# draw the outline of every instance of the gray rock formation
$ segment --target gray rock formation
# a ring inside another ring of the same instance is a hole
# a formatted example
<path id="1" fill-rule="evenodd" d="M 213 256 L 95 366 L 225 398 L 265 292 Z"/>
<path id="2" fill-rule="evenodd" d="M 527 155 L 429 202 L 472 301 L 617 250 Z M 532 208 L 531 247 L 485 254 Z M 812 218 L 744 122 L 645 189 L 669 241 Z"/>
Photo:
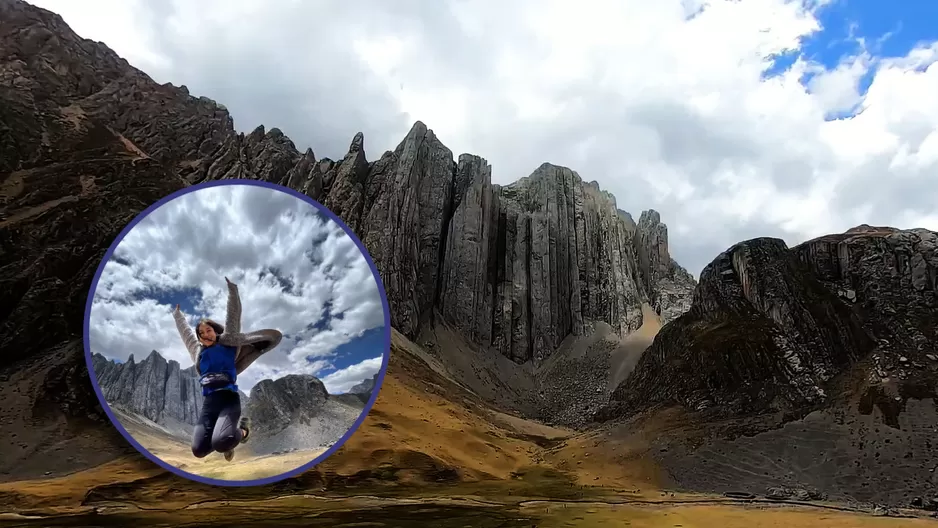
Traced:
<path id="1" fill-rule="evenodd" d="M 407 336 L 416 336 L 421 326 L 432 314 L 438 293 L 446 230 L 452 207 L 455 166 L 451 153 L 423 123 L 417 122 L 395 151 L 385 153 L 371 168 L 364 191 L 366 198 L 359 234 L 381 274 L 391 308 L 393 326 Z"/>
<path id="2" fill-rule="evenodd" d="M 256 454 L 267 454 L 290 451 L 327 448 L 338 441 L 351 427 L 362 411 L 364 404 L 353 395 L 343 395 L 341 399 L 329 395 L 323 383 L 314 376 L 295 374 L 272 380 L 264 380 L 255 385 L 251 392 L 250 402 L 244 409 L 245 414 L 251 417 L 253 423 L 250 450 Z M 348 401 L 347 396 L 352 396 L 353 401 Z"/>
<path id="3" fill-rule="evenodd" d="M 874 343 L 865 333 L 857 316 L 801 264 L 781 240 L 764 238 L 740 243 L 723 253 L 703 270 L 691 310 L 663 328 L 636 366 L 634 372 L 612 393 L 613 400 L 627 407 L 642 408 L 659 403 L 677 403 L 699 411 L 710 406 L 730 416 L 768 409 L 785 411 L 816 402 L 825 397 L 823 385 L 853 361 L 872 350 Z"/>
<path id="4" fill-rule="evenodd" d="M 250 402 L 244 409 L 245 414 L 249 415 L 260 430 L 267 434 L 274 435 L 294 422 L 307 422 L 321 410 L 329 395 L 323 383 L 312 375 L 291 374 L 275 380 L 262 380 L 252 388 Z"/>
<path id="5" fill-rule="evenodd" d="M 822 237 L 789 249 L 782 240 L 763 238 L 740 243 L 725 251 L 703 270 L 690 310 L 662 329 L 633 372 L 613 393 L 614 406 L 619 405 L 619 414 L 658 404 L 680 404 L 692 409 L 712 407 L 729 416 L 770 411 L 796 412 L 809 406 L 830 403 L 830 382 L 861 360 L 870 359 L 865 369 L 867 407 L 878 406 L 888 422 L 894 424 L 905 400 L 935 397 L 938 370 L 938 326 L 938 235 L 932 231 L 860 227 L 841 234 Z"/>
<path id="6" fill-rule="evenodd" d="M 160 105 L 176 104 L 180 109 L 158 118 L 163 121 L 178 116 L 202 115 L 203 127 L 190 132 L 204 139 L 198 148 L 185 142 L 193 123 L 165 125 L 177 132 L 176 147 L 162 143 L 147 150 L 156 140 L 153 125 L 138 130 L 129 117 L 148 111 L 156 103 L 146 98 L 125 96 L 114 86 L 98 99 L 83 103 L 93 107 L 89 114 L 101 117 L 117 113 L 124 117 L 112 125 L 151 156 L 173 165 L 190 182 L 224 178 L 261 179 L 292 186 L 328 206 L 360 236 L 380 271 L 391 308 L 393 326 L 412 339 L 436 312 L 468 334 L 477 344 L 490 345 L 517 361 L 542 360 L 569 334 L 581 335 L 594 320 L 608 323 L 624 335 L 641 325 L 641 302 L 650 302 L 667 322 L 689 308 L 694 279 L 669 257 L 666 228 L 655 211 L 644 212 L 638 225 L 616 208 L 614 196 L 600 190 L 595 182 L 587 184 L 571 169 L 545 164 L 515 184 L 503 187 L 491 183 L 491 168 L 478 156 L 461 155 L 457 164 L 451 151 L 422 123 L 418 121 L 397 148 L 368 163 L 362 134 L 356 134 L 345 157 L 337 162 L 326 159 L 317 162 L 311 149 L 301 155 L 280 130 L 260 127 L 247 136 L 235 134 L 227 112 L 207 100 L 191 98 L 184 90 L 173 97 L 164 93 Z M 139 80 L 127 88 L 128 94 L 140 91 Z"/>
<path id="7" fill-rule="evenodd" d="M 312 149 L 301 152 L 279 129 L 260 126 L 248 134 L 238 134 L 227 108 L 205 97 L 193 97 L 185 86 L 159 85 L 103 45 L 79 39 L 56 15 L 7 0 L 3 16 L 26 35 L 7 46 L 13 57 L 29 57 L 44 63 L 68 63 L 68 69 L 39 68 L 12 58 L 4 71 L 18 74 L 14 103 L 29 106 L 36 96 L 55 102 L 47 111 L 78 127 L 94 124 L 113 132 L 132 153 L 172 172 L 177 183 L 234 178 L 258 179 L 291 186 L 328 206 L 360 236 L 380 271 L 391 309 L 393 326 L 411 339 L 437 314 L 466 331 L 477 344 L 494 347 L 515 361 L 542 360 L 569 334 L 581 335 L 594 320 L 607 323 L 624 335 L 641 324 L 641 302 L 650 302 L 668 321 L 687 307 L 694 281 L 669 259 L 666 230 L 655 212 L 646 212 L 638 226 L 615 207 L 615 199 L 594 183 L 586 184 L 570 169 L 545 164 L 527 178 L 505 188 L 492 184 L 489 164 L 477 156 L 461 155 L 456 163 L 451 152 L 423 123 L 417 122 L 397 148 L 369 163 L 362 133 L 355 135 L 343 160 L 317 159 Z M 43 129 L 24 127 L 30 133 L 15 140 L 16 147 L 0 142 L 0 170 L 29 166 L 47 155 L 33 149 L 43 143 Z"/>
<path id="8" fill-rule="evenodd" d="M 375 374 L 373 377 L 364 379 L 363 381 L 350 388 L 348 392 L 354 394 L 359 394 L 366 395 L 370 396 L 376 385 L 377 381 L 378 374 Z"/>
<path id="9" fill-rule="evenodd" d="M 639 267 L 642 271 L 642 278 L 651 305 L 661 318 L 662 324 L 666 324 L 690 309 L 692 296 L 687 293 L 694 290 L 695 282 L 693 277 L 670 256 L 667 227 L 661 222 L 659 212 L 652 210 L 642 212 L 637 228 L 637 232 L 633 239 Z"/>
<path id="10" fill-rule="evenodd" d="M 593 182 L 585 184 L 575 171 L 545 163 L 530 176 L 504 187 L 492 184 L 490 168 L 479 157 L 461 156 L 454 179 L 456 189 L 467 188 L 455 203 L 443 264 L 439 309 L 445 320 L 478 344 L 490 345 L 517 362 L 546 359 L 568 335 L 586 335 L 597 321 L 610 325 L 622 337 L 642 326 L 642 302 L 654 303 L 658 311 L 673 317 L 688 307 L 695 280 L 670 260 L 667 248 L 667 231 L 654 210 L 644 213 L 639 227 L 616 207 L 615 198 Z"/>
<path id="11" fill-rule="evenodd" d="M 197 424 L 203 401 L 201 387 L 194 366 L 182 369 L 176 360 L 167 360 L 154 349 L 143 361 L 136 362 L 132 353 L 126 362 L 118 363 L 97 353 L 93 354 L 93 364 L 97 381 L 108 404 L 126 413 L 131 413 L 163 427 L 170 433 L 186 437 L 191 433 L 191 427 Z M 243 409 L 250 401 L 247 395 L 239 391 Z"/>
<path id="12" fill-rule="evenodd" d="M 197 373 L 193 367 L 182 369 L 177 361 L 166 359 L 154 350 L 143 361 L 137 362 L 132 354 L 126 362 L 118 363 L 96 353 L 93 357 L 93 364 L 98 384 L 108 404 L 141 416 L 157 424 L 172 426 L 183 424 L 193 425 L 197 423 L 203 399 Z"/>
<path id="13" fill-rule="evenodd" d="M 321 452 L 336 444 L 342 437 L 346 435 L 363 411 L 362 402 L 348 402 L 341 398 L 329 398 L 316 414 L 309 416 L 308 420 L 292 422 L 275 434 L 269 434 L 260 426 L 255 426 L 252 432 L 255 436 L 250 439 L 250 443 L 245 445 L 255 455 L 265 455 L 299 451 Z"/>
<path id="14" fill-rule="evenodd" d="M 876 339 L 876 349 L 870 357 L 869 382 L 864 402 L 869 412 L 872 406 L 877 406 L 888 424 L 896 426 L 897 418 L 910 399 L 938 398 L 938 233 L 923 229 L 900 230 L 893 228 L 862 225 L 841 234 L 821 237 L 792 248 L 792 253 L 832 292 L 859 316 L 868 335 Z"/>
<path id="15" fill-rule="evenodd" d="M 743 489 L 760 490 L 769 487 L 810 487 L 823 490 L 836 500 L 864 501 L 905 506 L 911 498 L 933 494 L 938 457 L 933 446 L 938 415 L 938 234 L 930 231 L 861 226 L 842 234 L 829 235 L 789 248 L 778 239 L 755 239 L 736 244 L 718 257 L 703 270 L 690 310 L 662 329 L 598 417 L 625 420 L 634 428 L 648 409 L 682 407 L 680 431 L 658 435 L 649 452 L 681 488 L 712 493 Z"/>

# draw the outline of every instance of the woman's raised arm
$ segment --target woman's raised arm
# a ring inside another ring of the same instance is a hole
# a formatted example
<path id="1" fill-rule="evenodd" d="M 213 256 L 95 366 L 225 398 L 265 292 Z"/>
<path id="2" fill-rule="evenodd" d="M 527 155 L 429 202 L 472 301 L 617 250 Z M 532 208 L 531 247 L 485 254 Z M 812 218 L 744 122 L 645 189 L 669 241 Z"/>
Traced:
<path id="1" fill-rule="evenodd" d="M 233 283 L 225 278 L 229 290 L 225 330 L 225 334 L 235 334 L 241 332 L 241 313 L 242 309 L 237 285 Z"/>
<path id="2" fill-rule="evenodd" d="M 198 356 L 199 344 L 194 332 L 193 331 L 186 321 L 184 316 L 180 310 L 178 303 L 173 311 L 176 327 L 191 357 L 194 365 Z"/>

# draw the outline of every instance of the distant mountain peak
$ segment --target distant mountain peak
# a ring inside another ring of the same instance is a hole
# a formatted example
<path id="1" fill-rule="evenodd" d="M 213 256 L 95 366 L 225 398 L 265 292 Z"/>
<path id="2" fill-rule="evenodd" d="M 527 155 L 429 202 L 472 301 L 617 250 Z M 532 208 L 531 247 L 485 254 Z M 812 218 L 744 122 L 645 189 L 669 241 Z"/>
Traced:
<path id="1" fill-rule="evenodd" d="M 378 374 L 376 373 L 370 378 L 365 378 L 364 380 L 350 388 L 348 392 L 355 394 L 366 394 L 370 395 L 373 391 L 376 386 Z"/>

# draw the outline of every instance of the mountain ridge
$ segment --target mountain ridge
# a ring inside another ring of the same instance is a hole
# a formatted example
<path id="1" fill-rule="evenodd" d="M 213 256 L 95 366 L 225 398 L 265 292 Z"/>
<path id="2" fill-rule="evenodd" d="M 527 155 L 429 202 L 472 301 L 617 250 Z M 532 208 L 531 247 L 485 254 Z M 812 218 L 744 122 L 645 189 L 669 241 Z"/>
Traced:
<path id="1" fill-rule="evenodd" d="M 185 86 L 160 85 L 104 45 L 83 39 L 73 32 L 58 15 L 10 0 L 1 7 L 10 27 L 24 26 L 10 46 L 18 80 L 17 92 L 35 90 L 56 103 L 46 111 L 68 123 L 100 123 L 115 134 L 122 145 L 140 157 L 154 161 L 186 184 L 235 178 L 257 179 L 288 186 L 322 203 L 342 219 L 363 241 L 381 273 L 391 308 L 392 325 L 413 339 L 437 312 L 445 318 L 464 311 L 456 300 L 442 306 L 438 301 L 445 292 L 466 291 L 456 280 L 445 278 L 445 269 L 474 263 L 506 277 L 491 293 L 481 284 L 472 293 L 490 304 L 512 305 L 501 312 L 502 326 L 476 332 L 482 346 L 494 346 L 514 360 L 543 359 L 567 334 L 550 328 L 558 323 L 576 333 L 594 318 L 626 333 L 640 325 L 642 299 L 655 297 L 654 308 L 672 319 L 688 303 L 694 280 L 667 256 L 667 230 L 654 210 L 642 215 L 650 221 L 632 228 L 633 221 L 620 215 L 613 196 L 593 182 L 585 183 L 574 170 L 545 163 L 509 186 L 492 185 L 490 165 L 481 157 L 463 153 L 455 160 L 452 153 L 422 121 L 416 121 L 397 148 L 371 161 L 366 160 L 363 133 L 356 133 L 343 160 L 317 159 L 311 148 L 302 153 L 280 129 L 260 125 L 249 133 L 237 133 L 228 109 L 207 97 L 193 97 Z M 519 255 L 515 262 L 503 262 L 479 248 L 475 257 L 448 247 L 446 241 L 472 230 L 475 222 L 491 244 L 517 233 L 517 250 L 531 254 L 531 262 Z M 16 140 L 17 147 L 0 155 L 17 163 L 0 170 L 24 170 L 43 158 L 41 129 Z M 488 219 L 475 220 L 483 204 L 465 205 L 465 192 L 505 204 L 505 212 L 487 209 Z M 575 248 L 556 245 L 567 228 L 563 219 L 572 217 L 575 223 L 580 216 L 587 225 L 570 227 L 580 237 Z M 65 60 L 71 67 L 64 73 L 29 67 L 21 55 L 52 62 Z M 625 262 L 632 283 L 622 291 L 603 291 L 620 281 L 606 277 Z M 582 298 L 582 305 L 558 301 L 577 291 L 600 291 L 597 302 Z M 559 266 L 571 275 L 554 284 L 551 269 Z M 531 288 L 515 288 L 510 277 L 531 278 Z M 674 280 L 664 284 L 671 293 L 658 296 L 659 277 Z M 609 242 L 621 246 L 607 255 L 601 247 Z M 449 317 L 448 323 L 463 325 L 462 318 Z M 565 255 L 576 255 L 571 263 L 563 263 Z M 488 343 L 483 334 L 495 335 Z M 521 202 L 511 199 L 521 193 Z"/>
<path id="2" fill-rule="evenodd" d="M 159 425 L 178 426 L 193 426 L 197 423 L 203 399 L 199 377 L 194 367 L 182 368 L 177 360 L 167 360 L 159 351 L 153 350 L 142 361 L 136 362 L 133 353 L 122 363 L 98 353 L 92 355 L 95 377 L 102 394 L 110 405 L 115 405 L 127 412 L 135 413 Z M 243 411 L 251 409 L 251 404 L 258 405 L 267 393 L 276 398 L 276 387 L 285 382 L 280 380 L 289 377 L 299 377 L 319 387 L 318 394 L 311 403 L 316 408 L 321 407 L 324 400 L 334 396 L 328 392 L 321 380 L 310 374 L 292 374 L 273 379 L 263 379 L 253 386 L 261 391 L 250 397 L 240 390 Z M 184 435 L 192 432 L 187 430 Z"/>
<path id="3" fill-rule="evenodd" d="M 474 347 L 492 349 L 518 365 L 543 363 L 570 335 L 587 340 L 606 324 L 621 338 L 642 326 L 644 304 L 669 321 L 689 306 L 695 280 L 669 256 L 667 230 L 656 211 L 644 211 L 638 223 L 616 206 L 615 197 L 567 168 L 544 163 L 531 174 L 505 186 L 491 183 L 491 167 L 478 155 L 454 155 L 423 122 L 417 121 L 396 149 L 368 162 L 362 133 L 356 134 L 342 160 L 317 159 L 310 148 L 301 154 L 280 129 L 258 126 L 251 134 L 236 133 L 229 111 L 209 98 L 191 96 L 185 86 L 159 85 L 101 44 L 81 39 L 56 15 L 13 0 L 0 3 L 9 52 L 5 60 L 18 79 L 14 89 L 2 92 L 20 121 L 27 116 L 13 144 L 0 143 L 0 155 L 26 186 L 47 185 L 43 193 L 11 194 L 4 208 L 11 213 L 49 205 L 36 197 L 58 195 L 61 183 L 54 178 L 71 178 L 87 196 L 98 196 L 112 184 L 107 176 L 88 179 L 89 168 L 65 172 L 55 156 L 93 156 L 85 147 L 93 139 L 107 147 L 108 155 L 126 165 L 152 167 L 165 194 L 200 181 L 244 178 L 288 185 L 329 207 L 360 237 L 378 268 L 390 304 L 392 325 L 412 340 L 442 324 L 458 329 Z M 53 277 L 52 266 L 41 264 L 51 256 L 40 252 L 22 256 L 22 269 L 33 270 L 14 280 L 0 278 L 10 292 L 11 320 L 28 316 L 16 293 Z M 82 246 L 101 248 L 145 204 L 137 203 L 120 212 L 106 230 L 90 229 L 72 237 L 94 236 Z M 86 255 L 57 262 L 57 269 L 82 270 L 69 283 L 89 286 L 91 272 Z M 1 326 L 0 343 L 23 354 L 31 348 L 11 326 Z M 54 202 L 54 209 L 74 216 L 86 207 L 80 201 Z M 534 393 L 525 396 L 534 415 L 550 415 L 555 404 L 540 405 Z M 43 64 L 66 63 L 70 67 L 55 72 Z M 569 379 L 533 382 L 550 385 L 569 385 Z M 27 243 L 21 228 L 9 243 Z M 67 309 L 77 317 L 84 305 L 75 302 Z M 577 363 L 556 376 L 576 376 Z M 580 423 L 587 414 L 563 411 Z M 55 243 L 68 247 L 65 237 Z"/>
<path id="4" fill-rule="evenodd" d="M 360 132 L 342 160 L 318 159 L 309 148 L 302 155 L 278 128 L 236 134 L 228 110 L 209 99 L 190 97 L 186 88 L 157 84 L 104 47 L 77 37 L 57 16 L 15 0 L 0 2 L 0 116 L 0 173 L 5 174 L 2 200 L 3 226 L 0 285 L 0 306 L 9 307 L 0 326 L 1 373 L 16 380 L 16 388 L 0 385 L 0 394 L 16 405 L 3 410 L 4 425 L 24 436 L 4 445 L 1 471 L 5 478 L 74 469 L 125 453 L 105 422 L 85 377 L 79 325 L 92 275 L 108 244 L 137 213 L 167 194 L 196 182 L 241 177 L 283 183 L 326 204 L 359 234 L 379 269 L 392 311 L 393 332 L 400 330 L 416 351 L 397 375 L 430 368 L 463 403 L 477 396 L 497 411 L 585 429 L 571 444 L 612 445 L 624 453 L 605 453 L 604 463 L 627 465 L 640 457 L 685 489 L 724 492 L 785 484 L 829 489 L 832 497 L 899 503 L 935 484 L 926 469 L 937 466 L 930 444 L 935 420 L 927 374 L 935 373 L 929 339 L 934 336 L 935 253 L 922 244 L 931 234 L 863 226 L 788 249 L 771 238 L 743 241 L 718 256 L 697 282 L 670 257 L 666 227 L 653 210 L 635 220 L 616 206 L 614 197 L 567 168 L 544 164 L 511 185 L 491 184 L 491 166 L 477 155 L 454 156 L 419 120 L 396 149 L 368 162 Z M 382 434 L 393 429 L 402 443 L 380 453 L 358 446 L 374 464 L 352 463 L 351 475 L 379 475 L 377 463 L 390 458 L 413 470 L 426 463 L 434 475 L 453 475 L 426 455 L 451 437 L 409 434 L 405 424 L 425 419 L 415 414 L 392 426 L 377 405 L 372 421 Z M 81 461 L 55 451 L 40 458 L 37 445 L 57 433 L 82 449 Z M 547 448 L 537 456 L 565 452 L 556 467 L 569 469 L 585 458 L 538 438 Z M 97 433 L 102 439 L 100 456 L 84 439 Z M 651 444 L 646 451 L 629 449 L 630 442 Z M 485 451 L 488 438 L 465 446 Z M 647 336 L 629 343 L 648 324 Z M 443 391 L 428 383 L 419 391 Z M 831 395 L 825 404 L 816 388 Z"/>
<path id="5" fill-rule="evenodd" d="M 840 234 L 825 235 L 790 248 L 781 239 L 759 238 L 738 242 L 716 257 L 702 272 L 691 309 L 661 329 L 628 376 L 611 393 L 609 402 L 594 416 L 607 427 L 643 428 L 642 422 L 670 412 L 680 412 L 680 430 L 660 435 L 653 444 L 651 454 L 674 478 L 677 486 L 721 492 L 745 488 L 798 487 L 824 490 L 833 499 L 843 501 L 875 501 L 893 505 L 928 496 L 935 484 L 938 459 L 932 445 L 938 417 L 938 233 L 923 229 L 874 228 L 859 226 Z M 787 474 L 772 470 L 783 463 Z"/>
<path id="6" fill-rule="evenodd" d="M 278 378 L 260 380 L 252 389 L 250 398 L 240 390 L 242 415 L 251 417 L 254 429 L 251 452 L 256 455 L 327 447 L 340 438 L 363 410 L 364 404 L 361 398 L 330 394 L 321 380 L 310 374 L 288 374 Z M 92 358 L 98 385 L 109 406 L 123 415 L 140 422 L 134 427 L 155 427 L 188 444 L 194 426 L 198 423 L 203 399 L 198 375 L 192 366 L 182 370 L 176 360 L 167 360 L 155 349 L 143 361 L 136 362 L 132 354 L 126 362 L 118 363 L 97 353 Z"/>
<path id="7" fill-rule="evenodd" d="M 153 350 L 141 361 L 137 363 L 132 353 L 126 361 L 119 363 L 99 353 L 92 354 L 92 364 L 98 387 L 108 404 L 139 415 L 154 423 L 176 429 L 197 424 L 203 398 L 197 374 L 193 366 L 183 369 L 176 360 L 166 360 L 157 350 Z M 182 431 L 176 433 L 184 435 Z"/>
<path id="8" fill-rule="evenodd" d="M 894 377 L 895 401 L 938 397 L 934 377 L 938 372 L 938 329 L 938 233 L 923 229 L 874 228 L 859 226 L 840 234 L 825 235 L 790 248 L 782 240 L 771 238 L 750 239 L 731 246 L 704 268 L 689 310 L 662 331 L 638 364 L 630 380 L 612 394 L 615 400 L 635 404 L 640 396 L 642 406 L 675 398 L 689 408 L 717 405 L 724 414 L 745 414 L 760 408 L 785 411 L 830 400 L 823 387 L 866 357 L 874 359 L 868 377 L 874 385 Z M 718 354 L 732 369 L 711 372 L 699 388 L 694 389 L 694 379 L 702 383 L 705 377 L 699 375 L 708 354 Z M 757 384 L 761 379 L 787 393 L 773 394 Z M 684 382 L 666 386 L 658 383 L 667 373 Z M 738 400 L 713 400 L 719 392 Z M 739 354 L 730 361 L 727 354 Z M 754 389 L 747 393 L 739 387 Z"/>

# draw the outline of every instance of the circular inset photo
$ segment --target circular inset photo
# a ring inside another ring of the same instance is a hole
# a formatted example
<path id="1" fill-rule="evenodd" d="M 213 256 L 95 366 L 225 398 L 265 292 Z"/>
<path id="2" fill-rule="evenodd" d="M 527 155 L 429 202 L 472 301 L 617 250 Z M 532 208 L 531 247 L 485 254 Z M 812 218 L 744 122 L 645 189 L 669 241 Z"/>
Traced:
<path id="1" fill-rule="evenodd" d="M 135 218 L 113 242 L 93 279 L 85 314 L 85 349 L 92 383 L 103 408 L 119 431 L 144 455 L 168 470 L 195 481 L 224 485 L 262 485 L 297 474 L 315 465 L 341 446 L 365 418 L 377 396 L 390 357 L 390 316 L 382 283 L 370 257 L 355 234 L 328 209 L 291 189 L 256 181 L 231 180 L 189 187 L 160 201 Z"/>

